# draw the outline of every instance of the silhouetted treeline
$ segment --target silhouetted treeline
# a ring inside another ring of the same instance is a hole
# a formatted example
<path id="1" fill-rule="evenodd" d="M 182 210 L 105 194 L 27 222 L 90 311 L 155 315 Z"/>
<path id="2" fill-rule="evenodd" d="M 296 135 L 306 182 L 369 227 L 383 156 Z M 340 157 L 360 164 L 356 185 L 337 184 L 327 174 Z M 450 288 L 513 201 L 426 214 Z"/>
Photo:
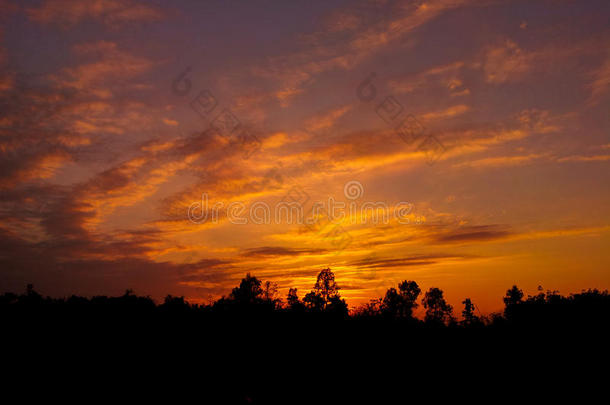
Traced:
<path id="1" fill-rule="evenodd" d="M 0 296 L 0 314 L 4 321 L 49 320 L 71 319 L 77 322 L 99 321 L 118 322 L 133 324 L 156 321 L 177 322 L 189 319 L 198 322 L 246 322 L 270 320 L 284 322 L 338 322 L 392 324 L 410 328 L 448 328 L 475 329 L 488 328 L 593 327 L 597 325 L 606 325 L 610 317 L 610 297 L 607 291 L 592 289 L 564 297 L 555 291 L 540 292 L 536 295 L 526 297 L 516 285 L 508 289 L 504 298 L 505 308 L 503 312 L 486 316 L 481 315 L 470 298 L 464 298 L 459 316 L 451 305 L 446 302 L 442 290 L 434 287 L 423 293 L 415 281 L 406 280 L 387 290 L 384 296 L 350 310 L 340 295 L 340 288 L 331 269 L 325 269 L 320 272 L 312 289 L 301 298 L 296 288 L 290 288 L 286 297 L 279 297 L 277 284 L 264 282 L 248 273 L 229 295 L 207 305 L 191 304 L 182 297 L 168 296 L 159 304 L 149 297 L 136 296 L 130 289 L 118 297 L 97 296 L 90 298 L 75 296 L 64 298 L 42 297 L 30 284 L 24 294 L 5 293 Z M 416 317 L 414 311 L 421 306 L 424 312 L 423 319 Z"/>
<path id="2" fill-rule="evenodd" d="M 384 296 L 349 311 L 331 269 L 321 271 L 312 289 L 304 294 L 292 288 L 285 297 L 279 297 L 277 286 L 248 274 L 228 295 L 207 305 L 190 304 L 183 297 L 167 296 L 161 304 L 148 297 L 141 297 L 128 290 L 121 296 L 51 298 L 42 296 L 30 285 L 23 294 L 6 293 L 0 296 L 0 322 L 5 352 L 16 360 L 4 367 L 13 376 L 38 389 L 47 381 L 55 381 L 53 387 L 90 387 L 90 393 L 118 392 L 118 385 L 132 389 L 136 378 L 146 382 L 137 391 L 155 396 L 161 390 L 171 391 L 172 397 L 187 391 L 201 398 L 203 403 L 327 403 L 360 403 L 365 391 L 371 396 L 370 403 L 403 403 L 412 396 L 411 391 L 437 395 L 438 391 L 471 395 L 476 383 L 513 392 L 543 374 L 548 377 L 557 369 L 559 375 L 573 377 L 575 369 L 582 373 L 582 359 L 597 359 L 607 348 L 606 331 L 610 314 L 610 298 L 607 291 L 590 290 L 566 296 L 550 291 L 527 297 L 515 285 L 506 292 L 504 312 L 482 317 L 471 299 L 465 298 L 461 312 L 447 303 L 442 290 L 433 287 L 424 293 L 415 281 L 406 280 L 387 290 Z M 356 379 L 345 385 L 339 379 L 346 374 L 357 375 Z M 579 361 L 579 367 L 565 368 L 565 361 L 570 358 Z"/>

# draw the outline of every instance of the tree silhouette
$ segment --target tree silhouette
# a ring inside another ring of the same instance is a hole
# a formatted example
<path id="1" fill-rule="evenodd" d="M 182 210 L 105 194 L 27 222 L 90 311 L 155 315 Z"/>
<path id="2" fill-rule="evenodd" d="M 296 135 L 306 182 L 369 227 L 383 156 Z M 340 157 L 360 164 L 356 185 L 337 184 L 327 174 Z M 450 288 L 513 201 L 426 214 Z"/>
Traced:
<path id="1" fill-rule="evenodd" d="M 452 313 L 453 309 L 445 300 L 443 296 L 443 291 L 438 288 L 433 287 L 426 292 L 422 302 L 425 309 L 426 307 L 425 321 L 434 324 L 445 324 L 453 321 L 453 317 Z"/>
<path id="2" fill-rule="evenodd" d="M 259 301 L 263 293 L 263 289 L 261 287 L 261 281 L 249 273 L 247 273 L 245 278 L 241 280 L 239 287 L 234 288 L 230 294 L 230 298 L 236 302 L 242 304 L 253 304 Z"/>
<path id="3" fill-rule="evenodd" d="M 610 320 L 610 296 L 607 291 L 590 290 L 565 297 L 554 291 L 541 292 L 526 299 L 518 288 L 510 289 L 505 303 L 516 310 L 509 320 L 499 313 L 487 318 L 475 316 L 476 308 L 470 297 L 462 300 L 464 321 L 456 323 L 440 289 L 432 288 L 426 292 L 421 303 L 425 309 L 426 324 L 416 319 L 391 318 L 382 312 L 385 305 L 382 298 L 372 301 L 350 315 L 346 302 L 336 292 L 325 302 L 321 292 L 314 290 L 300 301 L 295 287 L 289 290 L 286 301 L 289 309 L 270 305 L 277 298 L 275 286 L 248 274 L 229 295 L 208 304 L 189 304 L 185 297 L 168 295 L 159 306 L 148 297 L 137 296 L 133 291 L 113 297 L 102 296 L 58 298 L 43 297 L 31 287 L 19 294 L 0 294 L 0 316 L 6 337 L 30 343 L 32 336 L 60 340 L 71 346 L 83 339 L 94 339 L 89 345 L 95 351 L 108 347 L 108 341 L 129 350 L 144 345 L 155 335 L 167 342 L 168 355 L 190 356 L 194 352 L 197 359 L 207 360 L 211 350 L 224 356 L 210 366 L 211 373 L 223 380 L 230 376 L 230 390 L 213 380 L 207 386 L 218 385 L 224 389 L 215 403 L 249 403 L 270 403 L 268 393 L 275 391 L 275 385 L 290 385 L 274 379 L 278 369 L 270 357 L 275 351 L 288 352 L 291 347 L 306 348 L 314 366 L 307 369 L 314 381 L 336 364 L 337 353 L 342 352 L 359 360 L 384 357 L 393 361 L 396 353 L 402 354 L 404 366 L 413 370 L 412 374 L 398 373 L 397 380 L 419 375 L 424 380 L 442 381 L 436 378 L 444 366 L 442 359 L 448 358 L 454 371 L 461 372 L 469 379 L 468 368 L 480 355 L 486 361 L 478 364 L 488 366 L 487 358 L 502 361 L 500 370 L 504 371 L 507 358 L 510 364 L 521 349 L 517 340 L 534 347 L 536 351 L 563 336 L 569 336 L 565 346 L 574 345 L 573 336 L 584 336 L 592 358 L 607 347 L 605 330 Z M 396 314 L 415 316 L 411 311 L 421 293 L 415 282 L 402 282 L 385 296 L 398 301 Z M 296 366 L 289 362 L 281 371 L 288 381 L 303 381 L 295 372 Z M 100 360 L 79 349 L 76 355 L 95 365 Z M 143 355 L 157 356 L 146 346 Z M 247 394 L 226 398 L 227 392 Z M 375 366 L 369 374 L 375 375 L 380 369 Z M 100 355 L 107 356 L 110 350 L 102 350 Z M 16 342 L 6 346 L 12 350 L 16 347 Z M 389 364 L 381 369 L 394 370 Z M 233 375 L 240 380 L 235 385 Z"/>
<path id="4" fill-rule="evenodd" d="M 461 303 L 464 304 L 464 310 L 462 311 L 462 315 L 464 319 L 464 324 L 469 325 L 479 322 L 479 318 L 474 314 L 475 307 L 470 298 L 467 298 Z"/>
<path id="5" fill-rule="evenodd" d="M 421 292 L 421 290 L 415 281 L 404 281 L 398 284 L 398 290 L 391 288 L 387 290 L 382 305 L 382 311 L 384 314 L 399 318 L 412 318 L 413 314 L 413 311 L 418 305 L 416 301 Z"/>
<path id="6" fill-rule="evenodd" d="M 167 295 L 164 300 L 164 304 L 160 305 L 160 309 L 173 314 L 182 314 L 191 309 L 190 304 L 185 300 L 183 296 L 177 297 L 171 295 Z"/>
<path id="7" fill-rule="evenodd" d="M 264 299 L 273 301 L 277 298 L 278 288 L 277 283 L 273 283 L 267 280 L 264 284 L 263 293 L 263 297 Z"/>
<path id="8" fill-rule="evenodd" d="M 322 295 L 314 291 L 312 291 L 305 295 L 303 299 L 303 303 L 304 303 L 307 309 L 315 311 L 321 311 L 326 307 L 326 302 L 322 296 Z"/>
<path id="9" fill-rule="evenodd" d="M 304 308 L 303 304 L 300 300 L 297 293 L 297 288 L 290 288 L 286 298 L 287 302 L 288 308 L 292 310 L 300 310 Z"/>
<path id="10" fill-rule="evenodd" d="M 344 318 L 348 316 L 348 306 L 344 299 L 340 298 L 341 297 L 337 294 L 330 298 L 325 310 L 328 313 L 332 315 L 337 317 Z"/>
<path id="11" fill-rule="evenodd" d="M 399 317 L 402 306 L 402 300 L 400 295 L 395 288 L 392 287 L 387 290 L 382 302 L 382 312 L 388 315 L 393 316 Z"/>
<path id="12" fill-rule="evenodd" d="M 385 324 L 396 330 L 409 330 L 422 327 L 422 323 L 413 316 L 421 290 L 415 281 L 402 281 L 397 288 L 389 288 L 383 298 L 375 299 L 357 309 L 350 315 L 347 303 L 340 297 L 334 275 L 330 269 L 324 269 L 319 274 L 313 289 L 300 301 L 295 287 L 288 290 L 286 307 L 281 306 L 276 283 L 262 281 L 248 273 L 229 295 L 207 305 L 191 304 L 182 297 L 167 295 L 163 303 L 158 306 L 150 297 L 138 296 L 131 289 L 119 296 L 72 297 L 56 299 L 41 296 L 30 284 L 22 294 L 5 293 L 0 296 L 0 318 L 6 321 L 22 321 L 34 326 L 46 321 L 55 322 L 67 321 L 66 325 L 76 325 L 85 322 L 91 325 L 102 325 L 114 328 L 132 328 L 136 325 L 172 322 L 170 329 L 179 323 L 189 324 L 206 330 L 227 328 L 238 334 L 243 332 L 232 327 L 260 327 L 261 323 L 273 331 L 284 321 L 315 322 L 326 319 L 332 322 L 325 324 L 343 328 L 381 326 L 390 319 L 412 320 L 408 322 L 390 322 Z M 488 328 L 501 331 L 510 330 L 563 331 L 602 330 L 610 321 L 610 296 L 607 291 L 589 290 L 567 296 L 560 295 L 558 291 L 541 291 L 524 299 L 523 291 L 513 285 L 503 298 L 506 306 L 504 313 L 484 317 L 475 315 L 476 308 L 470 297 L 463 300 L 462 322 L 455 323 L 452 307 L 445 300 L 443 291 L 437 288 L 430 288 L 423 297 L 422 304 L 425 309 L 425 321 L 436 329 L 449 325 L 453 328 Z M 350 323 L 342 323 L 342 319 L 350 319 Z"/>
<path id="13" fill-rule="evenodd" d="M 418 285 L 415 281 L 407 281 L 405 280 L 399 284 L 399 290 L 401 294 L 412 309 L 416 308 L 418 305 L 416 301 L 420 294 L 421 290 Z"/>
<path id="14" fill-rule="evenodd" d="M 339 288 L 335 281 L 335 276 L 330 268 L 323 269 L 318 275 L 316 282 L 314 286 L 313 291 L 317 294 L 321 296 L 325 303 L 327 303 L 331 297 L 337 295 Z"/>
<path id="15" fill-rule="evenodd" d="M 503 300 L 506 306 L 516 305 L 522 302 L 523 296 L 524 296 L 523 291 L 519 289 L 516 285 L 513 285 L 507 292 Z"/>
<path id="16" fill-rule="evenodd" d="M 524 295 L 522 290 L 520 290 L 516 285 L 512 285 L 511 289 L 507 290 L 505 297 L 503 299 L 505 306 L 504 314 L 507 319 L 510 319 L 514 316 L 517 306 L 523 302 L 522 300 Z"/>
<path id="17" fill-rule="evenodd" d="M 329 267 L 319 273 L 312 291 L 303 297 L 303 302 L 308 310 L 321 311 L 327 308 L 327 305 L 332 302 L 334 306 L 333 310 L 342 305 L 336 300 L 341 298 L 340 297 L 338 292 L 340 288 L 335 281 L 335 276 Z"/>
<path id="18" fill-rule="evenodd" d="M 372 318 L 376 317 L 382 313 L 384 306 L 382 297 L 377 299 L 373 299 L 357 308 L 354 312 L 354 316 L 361 318 Z"/>
<path id="19" fill-rule="evenodd" d="M 29 306 L 38 305 L 42 304 L 44 300 L 42 296 L 37 292 L 34 289 L 34 288 L 33 284 L 28 284 L 26 288 L 26 294 L 21 300 L 25 305 Z"/>
<path id="20" fill-rule="evenodd" d="M 291 306 L 297 305 L 300 301 L 298 297 L 297 290 L 297 288 L 290 288 L 288 293 L 287 296 L 287 303 L 290 307 Z"/>

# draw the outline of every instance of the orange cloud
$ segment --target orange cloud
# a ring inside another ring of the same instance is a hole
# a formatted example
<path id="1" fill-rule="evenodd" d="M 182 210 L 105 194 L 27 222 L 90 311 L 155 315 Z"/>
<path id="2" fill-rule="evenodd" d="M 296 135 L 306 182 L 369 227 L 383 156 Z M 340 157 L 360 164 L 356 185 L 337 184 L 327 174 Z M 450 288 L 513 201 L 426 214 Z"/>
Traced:
<path id="1" fill-rule="evenodd" d="M 166 118 L 163 118 L 162 121 L 165 124 L 169 126 L 178 126 L 179 124 L 179 122 L 178 121 Z"/>
<path id="2" fill-rule="evenodd" d="M 452 63 L 433 67 L 413 76 L 402 79 L 394 79 L 389 82 L 393 92 L 399 93 L 409 93 L 439 81 L 450 90 L 452 96 L 465 95 L 469 93 L 469 90 L 463 87 L 463 83 L 458 77 L 462 69 L 466 67 L 465 63 L 461 61 L 457 61 Z"/>
<path id="3" fill-rule="evenodd" d="M 589 85 L 591 91 L 590 102 L 593 103 L 597 102 L 610 88 L 610 58 L 609 56 L 598 69 L 594 70 L 591 74 L 593 81 Z"/>
<path id="4" fill-rule="evenodd" d="M 351 110 L 352 106 L 348 105 L 334 109 L 319 115 L 310 119 L 306 123 L 306 130 L 312 132 L 316 132 L 330 128 L 335 124 L 335 122 L 349 111 Z"/>
<path id="5" fill-rule="evenodd" d="M 454 117 L 465 113 L 469 111 L 471 107 L 462 104 L 453 106 L 441 111 L 432 112 L 424 114 L 420 117 L 424 120 L 429 121 L 437 120 L 441 120 Z"/>
<path id="6" fill-rule="evenodd" d="M 467 161 L 453 165 L 456 168 L 466 167 L 477 168 L 498 167 L 519 166 L 528 164 L 544 156 L 540 154 L 528 154 L 530 155 L 510 156 L 503 156 L 480 159 L 471 161 Z"/>
<path id="7" fill-rule="evenodd" d="M 0 145 L 0 151 L 2 151 L 0 162 L 1 173 L 0 178 L 0 188 L 13 187 L 21 183 L 34 180 L 48 179 L 54 176 L 58 170 L 72 160 L 71 156 L 65 151 L 58 148 L 27 153 L 22 150 L 7 150 L 5 145 Z"/>
<path id="8" fill-rule="evenodd" d="M 517 79 L 530 69 L 531 56 L 525 52 L 514 42 L 510 40 L 506 40 L 503 44 L 495 47 L 488 48 L 486 52 L 483 68 L 486 77 L 486 81 L 494 84 L 498 84 Z"/>
<path id="9" fill-rule="evenodd" d="M 77 45 L 74 49 L 77 55 L 88 58 L 96 58 L 97 61 L 82 64 L 74 68 L 68 68 L 64 69 L 64 78 L 57 80 L 65 86 L 74 87 L 81 90 L 85 89 L 89 89 L 93 91 L 102 98 L 107 98 L 112 94 L 107 88 L 107 79 L 120 79 L 123 81 L 128 78 L 131 78 L 151 68 L 153 63 L 145 59 L 136 57 L 119 49 L 116 43 L 101 40 L 96 42 Z"/>

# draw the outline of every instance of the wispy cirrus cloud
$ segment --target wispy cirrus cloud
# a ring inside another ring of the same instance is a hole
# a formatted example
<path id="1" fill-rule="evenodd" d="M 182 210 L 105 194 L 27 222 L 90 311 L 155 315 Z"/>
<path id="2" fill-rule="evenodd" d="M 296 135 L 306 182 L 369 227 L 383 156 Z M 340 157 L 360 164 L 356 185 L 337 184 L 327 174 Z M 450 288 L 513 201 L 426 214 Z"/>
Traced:
<path id="1" fill-rule="evenodd" d="M 84 2 L 76 0 L 46 0 L 38 7 L 28 8 L 26 12 L 30 19 L 34 21 L 46 24 L 55 24 L 65 26 L 71 26 L 87 20 L 97 20 L 108 26 L 115 26 L 126 23 L 135 22 L 146 22 L 159 21 L 164 18 L 164 14 L 161 8 L 155 5 L 135 0 L 93 0 Z"/>
<path id="2" fill-rule="evenodd" d="M 386 12 L 378 10 L 377 15 L 382 16 L 369 21 L 360 18 L 352 12 L 336 13 L 324 29 L 307 37 L 308 41 L 304 50 L 290 55 L 272 58 L 267 66 L 254 68 L 253 74 L 265 77 L 279 78 L 282 85 L 275 94 L 284 106 L 289 105 L 291 99 L 304 91 L 305 87 L 315 81 L 318 75 L 334 70 L 348 70 L 361 63 L 369 57 L 397 40 L 406 36 L 443 13 L 456 8 L 477 4 L 479 0 L 434 0 L 419 4 L 406 1 L 386 4 L 375 3 L 375 7 L 391 9 Z"/>
<path id="3" fill-rule="evenodd" d="M 469 95 L 469 89 L 465 88 L 461 79 L 462 70 L 473 67 L 462 61 L 458 61 L 452 63 L 436 66 L 419 73 L 402 78 L 395 78 L 390 80 L 388 84 L 394 93 L 399 94 L 411 93 L 417 90 L 421 90 L 435 85 L 440 84 L 450 90 L 452 96 Z"/>
<path id="4" fill-rule="evenodd" d="M 306 123 L 306 130 L 310 132 L 316 133 L 320 131 L 328 130 L 335 125 L 336 121 L 352 109 L 351 105 L 339 107 L 323 113 L 309 119 Z"/>
<path id="5" fill-rule="evenodd" d="M 360 268 L 373 268 L 379 270 L 388 268 L 414 266 L 424 266 L 436 264 L 444 259 L 466 259 L 469 257 L 442 253 L 437 253 L 435 254 L 422 254 L 396 258 L 392 257 L 367 257 L 358 259 L 347 263 L 348 265 Z"/>
<path id="6" fill-rule="evenodd" d="M 423 114 L 421 117 L 424 120 L 433 121 L 437 121 L 450 118 L 464 114 L 471 109 L 468 105 L 460 104 L 459 105 L 455 105 L 441 111 L 436 111 Z"/>

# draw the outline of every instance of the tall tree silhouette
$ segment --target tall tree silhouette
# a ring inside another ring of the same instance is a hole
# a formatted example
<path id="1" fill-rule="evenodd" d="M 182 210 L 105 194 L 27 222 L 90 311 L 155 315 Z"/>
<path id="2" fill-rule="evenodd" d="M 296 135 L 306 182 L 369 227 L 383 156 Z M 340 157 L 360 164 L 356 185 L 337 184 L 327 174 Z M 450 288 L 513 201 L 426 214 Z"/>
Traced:
<path id="1" fill-rule="evenodd" d="M 330 297 L 334 296 L 338 294 L 338 290 L 340 289 L 336 283 L 334 274 L 330 268 L 323 269 L 318 275 L 316 282 L 313 289 L 314 292 L 322 297 L 325 303 L 329 301 Z"/>
<path id="2" fill-rule="evenodd" d="M 462 315 L 464 319 L 464 324 L 469 325 L 479 322 L 479 318 L 474 314 L 475 306 L 472 302 L 470 298 L 467 298 L 461 303 L 464 304 L 464 310 L 462 311 Z"/>
<path id="3" fill-rule="evenodd" d="M 452 313 L 453 309 L 445 300 L 443 296 L 443 291 L 438 288 L 433 287 L 426 292 L 422 301 L 423 305 L 426 310 L 425 318 L 426 322 L 432 323 L 443 324 L 451 322 L 454 318 Z"/>
<path id="4" fill-rule="evenodd" d="M 342 308 L 344 301 L 340 297 L 338 292 L 340 289 L 335 280 L 335 276 L 330 268 L 323 269 L 318 275 L 317 279 L 312 291 L 304 296 L 303 301 L 308 309 L 319 311 L 326 309 L 330 302 L 333 304 L 333 311 L 338 308 Z M 344 308 L 347 308 L 346 303 Z"/>

